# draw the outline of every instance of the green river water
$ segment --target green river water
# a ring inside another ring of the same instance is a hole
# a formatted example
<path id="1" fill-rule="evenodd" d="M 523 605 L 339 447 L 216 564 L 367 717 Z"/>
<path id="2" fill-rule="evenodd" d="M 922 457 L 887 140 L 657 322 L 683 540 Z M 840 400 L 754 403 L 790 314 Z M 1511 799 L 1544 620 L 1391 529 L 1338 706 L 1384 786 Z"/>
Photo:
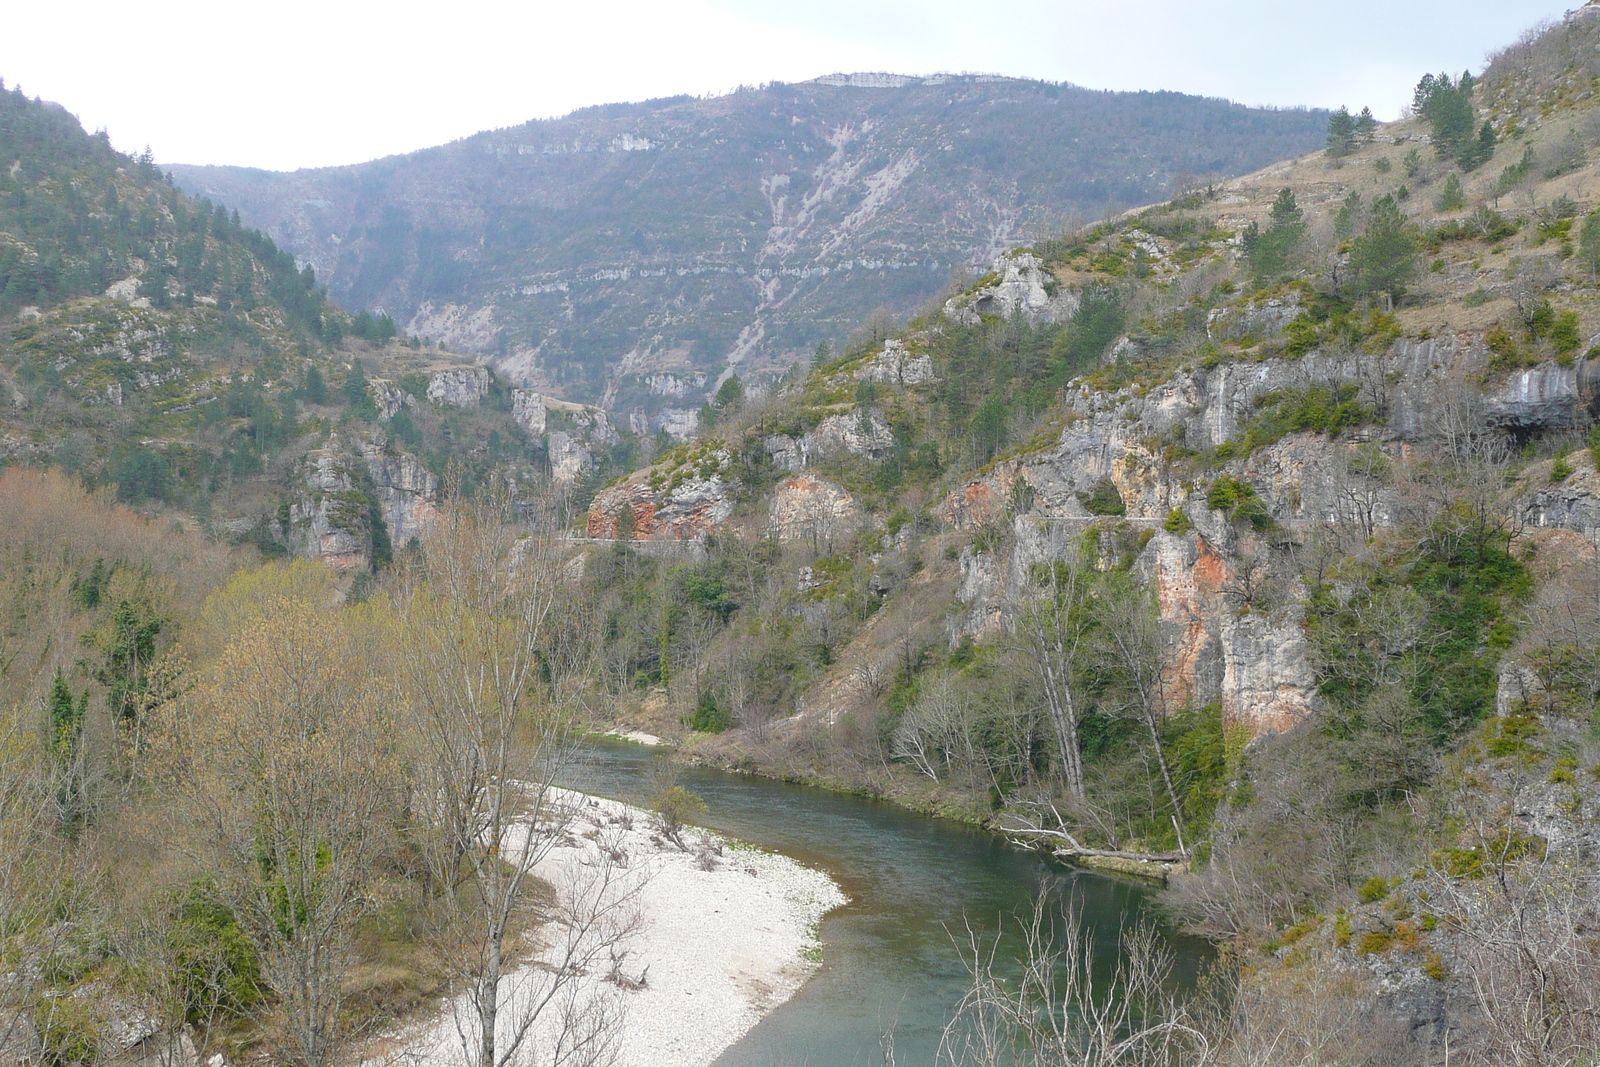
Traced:
<path id="1" fill-rule="evenodd" d="M 1141 886 L 1077 871 L 958 823 L 923 817 L 891 804 L 750 776 L 687 767 L 681 783 L 707 801 L 709 827 L 778 851 L 829 872 L 852 900 L 825 918 L 819 931 L 825 948 L 823 968 L 790 1000 L 778 1008 L 716 1062 L 719 1067 L 879 1067 L 883 1033 L 892 1029 L 900 1067 L 931 1067 L 941 1028 L 965 989 L 967 976 L 951 934 L 961 932 L 967 919 L 991 931 L 1028 910 L 1042 882 L 1077 896 L 1083 921 L 1098 937 L 1098 963 L 1109 972 L 1118 930 L 1139 918 L 1149 905 L 1150 892 Z M 565 779 L 572 788 L 639 804 L 648 797 L 654 762 L 667 757 L 657 750 L 617 742 L 586 749 Z M 1206 951 L 1202 941 L 1172 936 L 1181 981 L 1191 981 Z"/>

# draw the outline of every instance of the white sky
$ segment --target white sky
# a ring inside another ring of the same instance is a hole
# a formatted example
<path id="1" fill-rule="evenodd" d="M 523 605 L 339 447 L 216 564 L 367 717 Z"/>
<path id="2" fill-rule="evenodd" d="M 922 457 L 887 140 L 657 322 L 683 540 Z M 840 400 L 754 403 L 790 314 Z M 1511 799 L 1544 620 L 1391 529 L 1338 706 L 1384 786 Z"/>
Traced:
<path id="1" fill-rule="evenodd" d="M 128 151 L 150 144 L 161 163 L 231 163 L 279 169 L 357 162 L 603 102 L 728 91 L 739 84 L 802 80 L 835 71 L 985 71 L 1115 89 L 1169 89 L 1271 105 L 1370 106 L 1383 118 L 1395 117 L 1422 71 L 1480 69 L 1487 52 L 1509 43 L 1539 19 L 1557 17 L 1580 0 L 980 0 L 483 0 L 357 2 L 353 0 L 168 0 L 160 5 L 107 0 L 6 0 L 0 12 L 0 78 L 60 103 Z"/>

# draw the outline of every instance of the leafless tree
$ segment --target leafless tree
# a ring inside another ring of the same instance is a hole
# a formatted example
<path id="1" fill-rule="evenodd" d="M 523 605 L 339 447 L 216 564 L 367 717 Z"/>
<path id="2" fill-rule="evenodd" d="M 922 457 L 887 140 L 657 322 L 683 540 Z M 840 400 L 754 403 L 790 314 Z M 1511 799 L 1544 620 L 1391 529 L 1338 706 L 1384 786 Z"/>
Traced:
<path id="1" fill-rule="evenodd" d="M 424 538 L 422 558 L 403 583 L 398 606 L 404 632 L 400 670 L 418 730 L 415 810 L 434 888 L 456 909 L 457 923 L 447 940 L 467 947 L 452 958 L 453 978 L 463 985 L 473 1025 L 462 1030 L 470 1062 L 478 1067 L 504 1067 L 527 1053 L 526 1042 L 536 1036 L 545 1043 L 539 1055 L 579 1055 L 569 1047 L 598 1048 L 599 1033 L 583 1036 L 595 1020 L 579 1013 L 562 1016 L 562 1025 L 548 1032 L 535 1024 L 561 1002 L 562 983 L 535 996 L 508 997 L 504 987 L 513 962 L 507 943 L 515 919 L 526 912 L 535 870 L 565 833 L 570 807 L 561 803 L 554 782 L 570 759 L 575 741 L 573 703 L 562 693 L 560 677 L 546 678 L 551 627 L 566 578 L 554 521 L 535 522 L 533 533 L 513 522 L 509 495 L 481 490 L 472 500 L 453 494 Z M 567 957 L 589 951 L 590 933 L 611 904 L 609 880 L 559 901 L 561 930 L 585 932 L 563 950 Z"/>
<path id="2" fill-rule="evenodd" d="M 1083 672 L 1090 646 L 1092 625 L 1089 608 L 1091 576 L 1084 565 L 1075 561 L 1052 566 L 1041 591 L 1025 593 L 1014 607 L 1013 638 L 1038 680 L 1055 740 L 1064 785 L 1072 798 L 1082 800 L 1086 794 L 1078 728 L 1085 709 L 1083 698 Z"/>
<path id="3" fill-rule="evenodd" d="M 1140 587 L 1120 584 L 1108 587 L 1102 598 L 1099 652 L 1114 683 L 1107 695 L 1107 707 L 1139 723 L 1147 733 L 1172 810 L 1171 816 L 1180 851 L 1187 854 L 1183 809 L 1160 735 L 1169 711 L 1165 680 L 1169 672 L 1168 643 L 1161 631 L 1159 613 L 1153 597 Z"/>
<path id="4" fill-rule="evenodd" d="M 945 1067 L 1054 1067 L 1203 1067 L 1216 1061 L 1216 1045 L 1210 1026 L 1182 1006 L 1172 991 L 1173 956 L 1150 926 L 1124 930 L 1116 948 L 1117 964 L 1108 985 L 1094 980 L 1096 944 L 1084 930 L 1076 903 L 1056 911 L 1046 894 L 1039 894 L 1031 916 L 1022 922 L 1021 976 L 1005 978 L 998 943 L 968 925 L 961 942 L 971 985 L 942 1034 L 936 1062 Z"/>
<path id="5" fill-rule="evenodd" d="M 396 819 L 392 783 L 396 777 L 395 728 L 388 716 L 393 703 L 382 676 L 362 669 L 371 652 L 315 605 L 278 599 L 236 637 L 200 685 L 165 708 L 159 760 L 175 842 L 216 878 L 218 889 L 257 948 L 265 980 L 276 995 L 283 1027 L 271 1029 L 283 1057 L 297 1067 L 327 1067 L 336 1061 L 350 1034 L 343 1008 L 352 928 L 372 904 L 366 891 L 372 865 Z"/>

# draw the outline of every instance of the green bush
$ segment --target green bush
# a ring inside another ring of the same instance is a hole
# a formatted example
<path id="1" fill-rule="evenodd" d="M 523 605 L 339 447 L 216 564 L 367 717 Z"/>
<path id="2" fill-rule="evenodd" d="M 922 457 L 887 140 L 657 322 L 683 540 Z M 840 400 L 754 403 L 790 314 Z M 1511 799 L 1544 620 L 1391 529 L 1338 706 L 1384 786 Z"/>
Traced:
<path id="1" fill-rule="evenodd" d="M 1383 899 L 1388 893 L 1388 883 L 1383 877 L 1373 877 L 1363 884 L 1358 891 L 1359 899 L 1364 903 L 1372 903 Z"/>
<path id="2" fill-rule="evenodd" d="M 690 726 L 696 732 L 717 734 L 723 732 L 731 725 L 731 717 L 729 711 L 717 697 L 714 692 L 707 691 L 700 698 L 691 719 Z"/>
<path id="3" fill-rule="evenodd" d="M 1192 527 L 1192 523 L 1183 508 L 1172 508 L 1163 522 L 1163 528 L 1166 532 L 1177 535 L 1187 533 Z"/>
<path id="4" fill-rule="evenodd" d="M 243 1016 L 264 998 L 259 956 L 230 909 L 215 898 L 212 887 L 204 883 L 191 886 L 174 902 L 167 940 L 173 951 L 177 984 L 183 998 L 186 1020 L 192 1025 L 202 1025 L 221 1016 Z"/>
<path id="5" fill-rule="evenodd" d="M 1206 501 L 1208 509 L 1227 512 L 1230 521 L 1247 522 L 1256 530 L 1267 530 L 1273 525 L 1273 521 L 1253 486 L 1249 483 L 1225 474 L 1217 478 L 1208 490 Z"/>
<path id="6" fill-rule="evenodd" d="M 1092 514 L 1102 516 L 1121 516 L 1126 514 L 1126 506 L 1117 486 L 1107 477 L 1097 483 L 1090 494 L 1079 497 L 1085 508 Z"/>

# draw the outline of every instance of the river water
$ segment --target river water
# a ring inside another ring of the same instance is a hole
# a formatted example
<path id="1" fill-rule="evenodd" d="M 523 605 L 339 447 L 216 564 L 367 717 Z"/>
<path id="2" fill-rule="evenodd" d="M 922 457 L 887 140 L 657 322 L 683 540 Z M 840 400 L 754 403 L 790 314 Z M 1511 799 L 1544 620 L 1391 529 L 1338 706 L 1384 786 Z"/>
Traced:
<path id="1" fill-rule="evenodd" d="M 822 969 L 790 1000 L 778 1008 L 716 1062 L 719 1067 L 880 1067 L 882 1036 L 891 1030 L 900 1067 L 931 1067 L 941 1029 L 966 988 L 967 976 L 952 934 L 961 935 L 968 921 L 991 932 L 1027 911 L 1042 884 L 1076 896 L 1083 921 L 1096 935 L 1101 973 L 1111 970 L 1118 929 L 1139 920 L 1149 907 L 1149 892 L 1144 887 L 1071 869 L 959 823 L 922 817 L 890 804 L 755 777 L 686 767 L 680 783 L 706 800 L 710 828 L 774 849 L 829 872 L 852 900 L 825 918 L 819 931 L 825 949 Z M 637 805 L 647 801 L 660 751 L 622 743 L 604 743 L 584 751 L 563 784 Z M 1190 982 L 1206 950 L 1200 941 L 1171 935 L 1181 981 Z"/>

